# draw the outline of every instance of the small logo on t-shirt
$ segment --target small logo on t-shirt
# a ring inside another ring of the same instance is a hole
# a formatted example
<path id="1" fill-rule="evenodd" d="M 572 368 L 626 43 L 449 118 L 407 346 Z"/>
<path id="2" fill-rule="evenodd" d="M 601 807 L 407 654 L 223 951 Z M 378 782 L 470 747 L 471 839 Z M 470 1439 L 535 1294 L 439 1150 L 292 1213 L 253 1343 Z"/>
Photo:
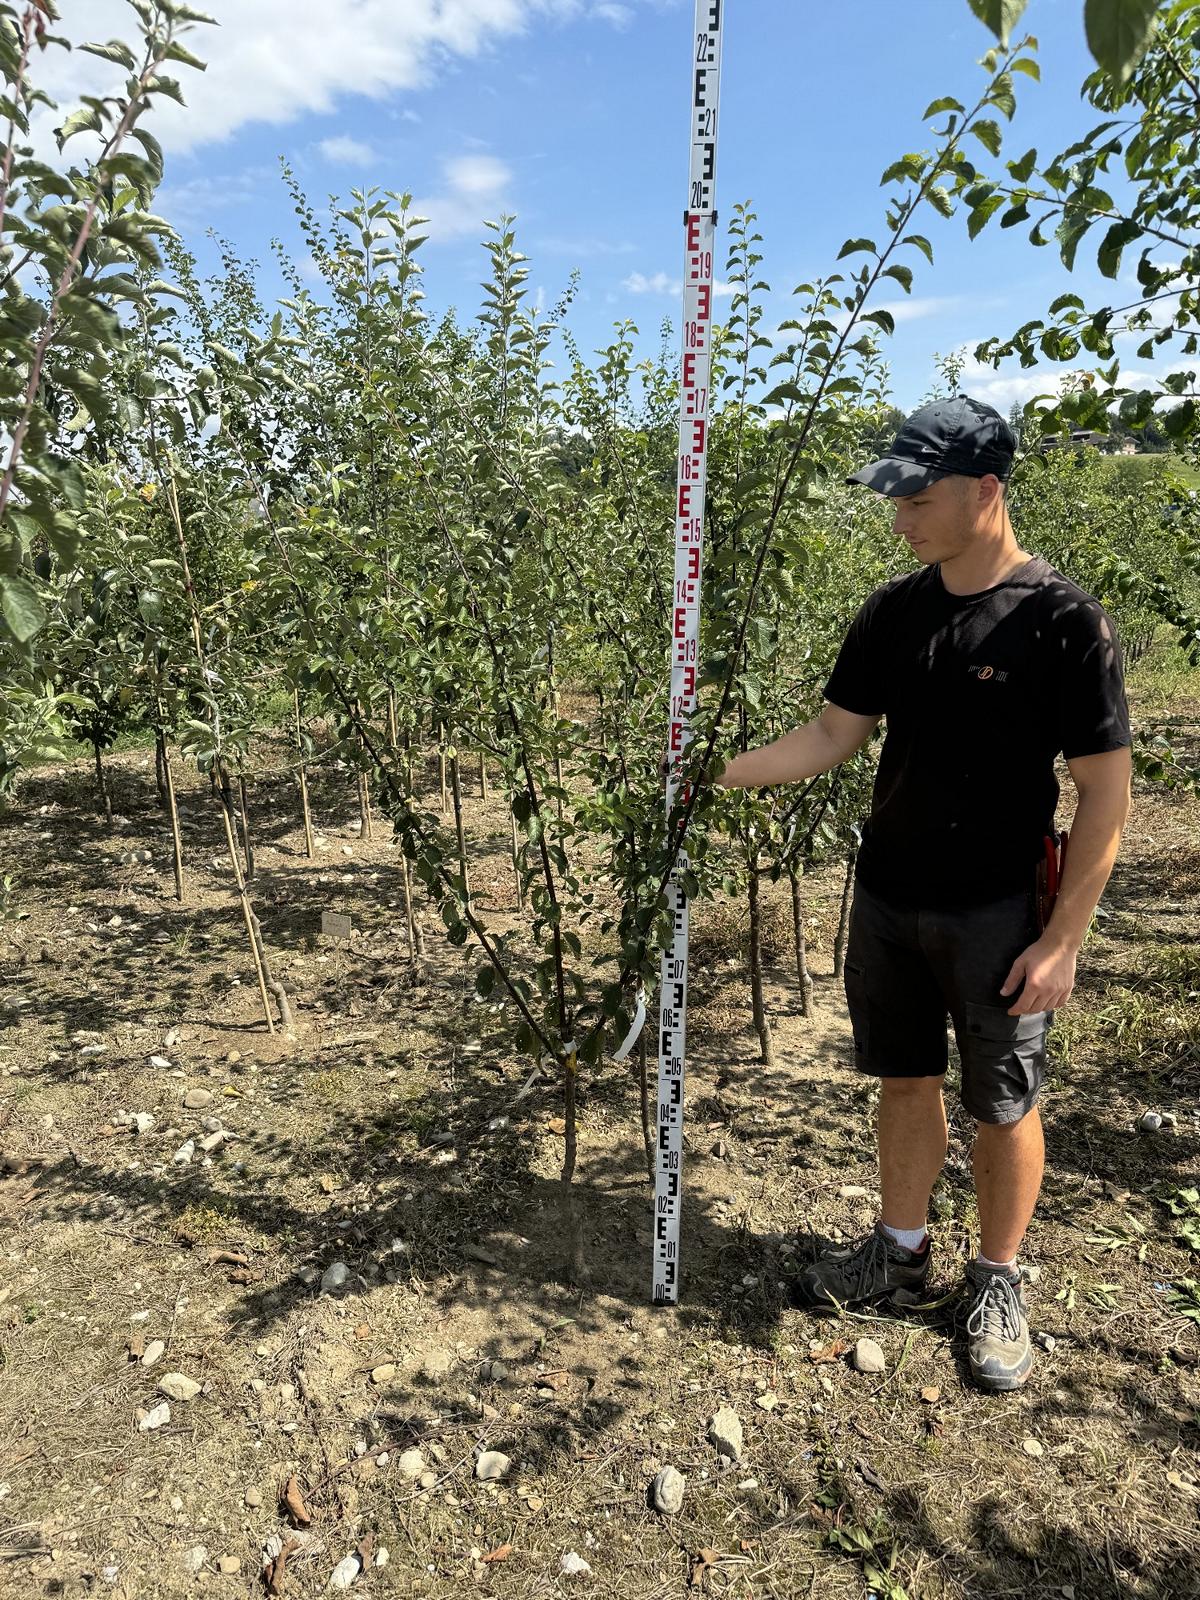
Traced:
<path id="1" fill-rule="evenodd" d="M 985 681 L 993 678 L 1000 683 L 1007 681 L 1008 672 L 1003 670 L 998 671 L 990 665 L 970 664 L 967 669 L 969 673 L 976 676 L 978 681 Z"/>

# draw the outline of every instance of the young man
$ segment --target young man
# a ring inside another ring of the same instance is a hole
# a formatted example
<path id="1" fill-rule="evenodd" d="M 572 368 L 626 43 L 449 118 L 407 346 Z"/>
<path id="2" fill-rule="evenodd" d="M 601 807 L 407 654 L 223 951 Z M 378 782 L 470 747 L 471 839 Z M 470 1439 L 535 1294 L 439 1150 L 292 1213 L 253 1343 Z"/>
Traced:
<path id="1" fill-rule="evenodd" d="M 869 597 L 853 621 L 825 690 L 826 706 L 815 720 L 728 764 L 719 782 L 728 787 L 786 784 L 831 768 L 865 744 L 883 716 L 888 725 L 858 864 L 844 976 L 858 1067 L 882 1080 L 878 1127 L 882 1214 L 873 1232 L 854 1247 L 826 1255 L 804 1270 L 796 1289 L 807 1304 L 852 1306 L 923 1288 L 930 1267 L 927 1204 L 948 1149 L 942 1082 L 948 1059 L 946 1015 L 952 1018 L 962 1063 L 962 1101 L 976 1123 L 973 1164 L 980 1223 L 980 1254 L 969 1265 L 968 1355 L 973 1376 L 986 1390 L 1018 1389 L 1029 1375 L 1032 1354 L 1017 1255 L 1038 1196 L 1045 1152 L 1037 1102 L 1044 1066 L 1046 1029 L 1073 989 L 1078 949 L 1112 868 L 1130 803 L 1130 735 L 1119 645 L 1110 620 L 1098 602 L 1016 542 L 1004 495 L 1016 443 L 1004 419 L 987 405 L 960 396 L 923 407 L 903 424 L 889 454 L 847 480 L 872 487 L 895 501 L 894 531 L 912 548 L 920 570 L 892 579 Z M 1053 763 L 1062 752 L 1079 795 L 1060 889 L 1047 925 L 1041 926 L 1036 877 L 1060 794 Z"/>

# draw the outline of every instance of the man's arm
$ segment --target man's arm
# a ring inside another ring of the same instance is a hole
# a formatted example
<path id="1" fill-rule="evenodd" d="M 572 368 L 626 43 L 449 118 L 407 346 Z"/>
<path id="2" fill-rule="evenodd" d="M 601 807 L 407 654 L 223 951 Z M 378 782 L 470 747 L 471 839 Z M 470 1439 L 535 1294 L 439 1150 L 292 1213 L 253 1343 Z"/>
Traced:
<path id="1" fill-rule="evenodd" d="M 828 770 L 839 764 L 864 745 L 878 724 L 881 717 L 855 714 L 828 702 L 817 718 L 793 730 L 771 744 L 739 755 L 727 765 L 717 783 L 723 788 L 744 788 L 774 785 L 802 780 Z"/>
<path id="2" fill-rule="evenodd" d="M 1128 746 L 1113 751 L 1068 759 L 1067 764 L 1079 796 L 1071 830 L 1065 868 L 1053 914 L 1042 937 L 1018 956 L 1000 993 L 1009 995 L 1023 979 L 1025 985 L 1009 1010 L 1010 1016 L 1056 1009 L 1067 1002 L 1074 986 L 1077 955 L 1093 913 L 1111 873 L 1131 803 L 1132 758 Z"/>

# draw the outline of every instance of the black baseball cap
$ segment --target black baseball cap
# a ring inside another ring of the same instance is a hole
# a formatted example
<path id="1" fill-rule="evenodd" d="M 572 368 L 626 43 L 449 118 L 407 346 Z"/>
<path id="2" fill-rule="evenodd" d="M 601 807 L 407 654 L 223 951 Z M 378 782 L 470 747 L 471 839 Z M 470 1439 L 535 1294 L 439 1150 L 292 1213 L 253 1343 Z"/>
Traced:
<path id="1" fill-rule="evenodd" d="M 861 483 L 887 496 L 900 497 L 912 495 L 951 474 L 979 478 L 992 473 L 1004 482 L 1009 476 L 1016 447 L 1016 439 L 1007 421 L 992 407 L 962 394 L 925 405 L 908 417 L 898 432 L 889 453 L 848 477 L 847 483 Z"/>

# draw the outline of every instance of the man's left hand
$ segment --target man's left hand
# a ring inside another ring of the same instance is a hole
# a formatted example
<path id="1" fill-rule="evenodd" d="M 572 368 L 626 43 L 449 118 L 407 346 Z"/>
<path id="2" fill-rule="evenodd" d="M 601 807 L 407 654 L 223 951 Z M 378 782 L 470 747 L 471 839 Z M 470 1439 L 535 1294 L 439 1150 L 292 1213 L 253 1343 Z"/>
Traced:
<path id="1" fill-rule="evenodd" d="M 1075 980 L 1077 953 L 1073 948 L 1047 943 L 1044 936 L 1023 951 L 1014 962 L 1000 992 L 1005 996 L 1013 993 L 1024 979 L 1024 989 L 1007 1013 L 1014 1016 L 1058 1009 L 1065 1004 L 1073 990 Z"/>

